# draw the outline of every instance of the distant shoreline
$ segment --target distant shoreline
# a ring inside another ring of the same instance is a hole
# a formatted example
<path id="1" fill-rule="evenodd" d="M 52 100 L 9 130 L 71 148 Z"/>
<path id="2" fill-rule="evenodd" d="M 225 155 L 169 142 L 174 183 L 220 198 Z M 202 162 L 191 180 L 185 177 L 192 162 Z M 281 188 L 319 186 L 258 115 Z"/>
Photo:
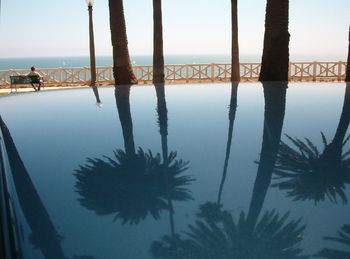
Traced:
<path id="1" fill-rule="evenodd" d="M 70 57 L 29 57 L 21 58 L 17 57 L 11 58 L 0 58 L 0 70 L 19 69 L 26 69 L 35 66 L 41 68 L 74 67 L 80 67 L 89 66 L 89 56 L 72 56 Z M 181 55 L 165 55 L 165 64 L 184 64 L 207 63 L 230 63 L 232 57 L 228 54 L 205 54 L 201 55 L 197 54 L 196 55 L 185 54 Z M 290 60 L 295 62 L 300 61 L 339 61 L 347 59 L 345 54 L 343 58 L 341 55 L 291 55 Z M 133 65 L 152 65 L 152 55 L 131 55 L 131 61 Z M 242 54 L 240 57 L 240 62 L 261 62 L 261 56 L 257 54 Z M 97 66 L 111 66 L 113 62 L 112 56 L 97 56 L 96 58 Z"/>

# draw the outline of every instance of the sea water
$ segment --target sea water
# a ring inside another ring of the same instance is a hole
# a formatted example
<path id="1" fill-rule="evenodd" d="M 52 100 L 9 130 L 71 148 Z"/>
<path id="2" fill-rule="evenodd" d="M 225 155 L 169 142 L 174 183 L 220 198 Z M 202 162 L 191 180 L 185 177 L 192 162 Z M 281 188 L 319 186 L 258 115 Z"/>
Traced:
<path id="1" fill-rule="evenodd" d="M 0 70 L 17 69 L 28 69 L 32 66 L 40 68 L 75 67 L 79 67 L 90 66 L 90 61 L 89 56 L 78 56 L 72 57 L 36 57 L 14 58 L 0 58 Z M 228 54 L 209 54 L 197 55 L 188 54 L 186 55 L 165 55 L 165 64 L 187 64 L 210 63 L 230 63 L 232 57 Z M 302 55 L 291 55 L 290 58 L 293 61 L 338 61 L 340 60 L 345 61 L 347 57 L 335 56 L 330 56 L 324 55 L 320 56 Z M 131 61 L 133 65 L 152 65 L 152 55 L 131 55 Z M 244 54 L 240 56 L 240 62 L 261 62 L 261 54 Z M 97 66 L 110 66 L 113 64 L 113 60 L 112 56 L 96 56 L 96 62 Z"/>

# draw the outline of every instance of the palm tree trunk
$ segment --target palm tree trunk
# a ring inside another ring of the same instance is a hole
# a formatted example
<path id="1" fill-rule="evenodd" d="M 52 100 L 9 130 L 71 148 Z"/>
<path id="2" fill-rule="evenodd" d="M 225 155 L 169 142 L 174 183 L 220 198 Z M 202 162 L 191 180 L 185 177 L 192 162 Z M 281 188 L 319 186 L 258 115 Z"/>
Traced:
<path id="1" fill-rule="evenodd" d="M 267 0 L 265 23 L 265 28 L 264 43 L 261 68 L 259 79 L 259 81 L 288 81 L 289 57 L 289 41 L 290 35 L 288 31 L 289 13 L 289 0 Z"/>
<path id="2" fill-rule="evenodd" d="M 348 51 L 347 64 L 346 77 L 345 81 L 348 82 L 350 82 L 350 25 L 349 27 L 349 31 L 348 42 L 349 40 L 348 47 Z"/>
<path id="3" fill-rule="evenodd" d="M 130 60 L 127 37 L 125 21 L 123 4 L 123 0 L 109 0 L 110 21 L 111 37 L 113 49 L 113 72 L 116 85 L 127 84 L 133 84 L 138 82 L 133 72 Z"/>
<path id="4" fill-rule="evenodd" d="M 130 85 L 122 85 L 124 86 L 120 86 L 116 87 L 115 91 L 115 95 L 118 112 L 120 121 L 122 127 L 124 142 L 125 150 L 126 154 L 130 155 L 134 155 L 135 153 L 135 147 L 133 133 L 133 126 L 130 107 Z"/>
<path id="5" fill-rule="evenodd" d="M 89 36 L 90 54 L 90 65 L 91 81 L 90 86 L 95 86 L 96 82 L 96 68 L 95 49 L 94 39 L 93 20 L 93 16 L 92 14 L 93 10 L 92 6 L 88 6 L 89 20 Z"/>
<path id="6" fill-rule="evenodd" d="M 231 82 L 239 82 L 240 80 L 240 74 L 239 53 L 238 32 L 238 17 L 237 12 L 238 14 L 237 7 L 237 0 L 231 0 L 231 9 L 232 37 L 231 56 L 232 54 L 231 61 Z"/>
<path id="7" fill-rule="evenodd" d="M 267 83 L 263 83 L 265 100 L 265 108 L 263 138 L 262 146 L 259 164 L 251 201 L 247 218 L 250 230 L 253 230 L 263 206 L 267 191 L 270 185 L 273 171 L 279 147 L 284 118 L 286 96 L 287 82 L 277 83 Z"/>
<path id="8" fill-rule="evenodd" d="M 229 109 L 229 123 L 228 138 L 226 148 L 226 154 L 224 164 L 223 172 L 218 194 L 217 203 L 219 205 L 221 204 L 221 200 L 222 194 L 223 189 L 226 178 L 228 165 L 230 154 L 232 139 L 234 122 L 236 113 L 237 105 L 237 99 L 238 83 L 232 83 L 231 93 L 231 97 Z"/>
<path id="9" fill-rule="evenodd" d="M 161 0 L 153 0 L 153 20 L 154 24 L 153 45 L 153 83 L 164 83 L 164 64 L 163 43 L 163 36 L 162 15 L 162 11 Z"/>
<path id="10" fill-rule="evenodd" d="M 65 259 L 65 257 L 60 242 L 60 238 L 50 217 L 42 201 L 19 154 L 13 140 L 8 128 L 0 116 L 0 126 L 3 133 L 4 140 L 9 159 L 13 180 L 21 208 L 26 219 L 31 229 L 32 233 L 30 237 L 32 244 L 40 249 L 45 258 L 50 258 Z"/>

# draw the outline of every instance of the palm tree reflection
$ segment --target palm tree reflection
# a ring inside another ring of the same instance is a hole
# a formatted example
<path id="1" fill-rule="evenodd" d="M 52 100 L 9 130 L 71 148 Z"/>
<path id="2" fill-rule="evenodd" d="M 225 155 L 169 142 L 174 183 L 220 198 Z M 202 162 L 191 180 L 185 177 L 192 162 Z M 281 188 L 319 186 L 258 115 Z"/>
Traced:
<path id="1" fill-rule="evenodd" d="M 230 155 L 232 139 L 234 122 L 236 116 L 237 104 L 237 95 L 239 82 L 232 82 L 231 87 L 231 96 L 229 108 L 229 123 L 228 136 L 226 148 L 226 152 L 223 170 L 222 177 L 220 184 L 220 186 L 217 199 L 217 203 L 220 204 L 221 202 L 222 193 L 227 174 L 228 164 L 229 159 Z"/>
<path id="2" fill-rule="evenodd" d="M 347 251 L 336 249 L 325 248 L 318 253 L 317 257 L 327 258 L 332 259 L 330 258 L 339 259 L 345 259 L 350 258 L 350 226 L 349 224 L 345 224 L 345 226 L 344 224 L 339 232 L 338 230 L 338 236 L 336 237 L 326 237 L 323 239 L 336 242 L 343 246 L 347 248 Z"/>
<path id="3" fill-rule="evenodd" d="M 123 133 L 125 150 L 116 150 L 113 157 L 106 156 L 102 159 L 96 158 L 88 158 L 87 163 L 74 172 L 77 178 L 76 189 L 80 196 L 79 200 L 81 205 L 89 209 L 94 211 L 99 215 L 115 214 L 115 219 L 119 218 L 124 223 L 137 224 L 150 213 L 157 220 L 160 216 L 160 212 L 164 209 L 168 209 L 167 201 L 169 196 L 172 200 L 187 200 L 191 198 L 189 191 L 183 187 L 191 181 L 191 178 L 182 174 L 187 168 L 187 163 L 180 159 L 176 159 L 176 153 L 170 153 L 167 159 L 167 167 L 168 183 L 165 182 L 162 164 L 160 154 L 154 154 L 150 151 L 145 152 L 141 147 L 136 151 L 134 143 L 132 119 L 130 109 L 130 86 L 118 86 L 115 91 L 116 100 L 118 111 Z"/>
<path id="4" fill-rule="evenodd" d="M 289 213 L 281 215 L 274 210 L 266 212 L 259 218 L 272 176 L 273 169 L 277 154 L 283 123 L 287 83 L 275 83 L 271 84 L 263 83 L 265 98 L 265 115 L 263 141 L 260 161 L 248 214 L 241 212 L 237 222 L 229 211 L 224 210 L 220 202 L 220 189 L 217 203 L 208 202 L 200 206 L 195 223 L 189 226 L 183 237 L 176 234 L 175 238 L 165 235 L 161 240 L 152 242 L 151 253 L 156 258 L 305 258 L 301 255 L 302 250 L 299 246 L 305 227 L 301 223 L 301 219 L 295 220 L 289 220 Z"/>
<path id="5" fill-rule="evenodd" d="M 32 231 L 32 232 L 29 238 L 34 247 L 40 250 L 45 257 L 46 258 L 55 258 L 62 259 L 66 258 L 63 251 L 61 244 L 62 237 L 57 232 L 49 214 L 46 209 L 27 170 L 20 156 L 13 140 L 10 131 L 0 116 L 0 124 L 3 134 L 7 152 L 9 159 L 12 175 L 16 190 L 20 205 L 23 211 L 23 213 Z"/>
<path id="6" fill-rule="evenodd" d="M 91 86 L 92 89 L 96 100 L 96 105 L 99 107 L 103 106 L 102 105 L 102 103 L 100 99 L 98 88 L 96 85 Z"/>
<path id="7" fill-rule="evenodd" d="M 198 214 L 195 224 L 189 225 L 189 229 L 185 233 L 186 239 L 182 239 L 178 235 L 175 240 L 166 236 L 160 241 L 153 242 L 151 249 L 154 258 L 250 258 L 305 258 L 299 254 L 303 251 L 297 246 L 301 239 L 304 230 L 304 226 L 300 226 L 300 219 L 296 221 L 288 221 L 288 213 L 281 216 L 273 210 L 270 212 L 265 212 L 252 232 L 249 231 L 249 222 L 243 211 L 236 223 L 231 214 L 227 211 L 223 210 L 215 203 L 207 203 L 202 205 Z"/>
<path id="8" fill-rule="evenodd" d="M 345 194 L 345 184 L 350 183 L 350 164 L 349 151 L 343 153 L 343 148 L 349 139 L 349 137 L 345 138 L 350 120 L 350 84 L 347 82 L 345 93 L 343 108 L 339 123 L 334 137 L 331 143 L 327 143 L 325 136 L 321 132 L 324 148 L 322 152 L 307 138 L 303 141 L 297 138 L 287 136 L 294 146 L 293 148 L 282 141 L 275 172 L 277 176 L 277 182 L 272 185 L 282 190 L 286 190 L 289 196 L 296 200 L 313 200 L 317 203 L 326 199 L 327 196 L 331 202 L 336 202 L 339 196 L 343 203 L 347 203 L 347 198 Z"/>

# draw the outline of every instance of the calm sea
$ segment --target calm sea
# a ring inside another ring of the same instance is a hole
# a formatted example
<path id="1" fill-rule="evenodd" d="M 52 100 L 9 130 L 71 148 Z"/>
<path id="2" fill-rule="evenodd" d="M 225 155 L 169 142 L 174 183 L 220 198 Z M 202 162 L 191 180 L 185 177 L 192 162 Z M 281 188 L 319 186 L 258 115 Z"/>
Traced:
<path id="1" fill-rule="evenodd" d="M 83 56 L 81 57 L 46 57 L 34 58 L 36 57 L 28 58 L 0 58 L 0 70 L 15 69 L 28 69 L 32 66 L 43 68 L 70 67 L 78 67 L 89 66 L 89 56 Z M 230 63 L 230 55 L 167 55 L 165 58 L 165 64 L 182 64 L 205 63 Z M 345 57 L 335 56 L 322 56 L 322 58 L 315 56 L 300 55 L 298 56 L 291 56 L 291 60 L 296 61 L 311 61 L 315 60 L 322 61 L 334 61 L 345 60 Z M 138 55 L 131 57 L 132 63 L 136 65 L 152 65 L 152 55 Z M 96 59 L 97 66 L 108 66 L 112 65 L 112 56 L 97 56 Z M 240 55 L 240 62 L 260 62 L 262 56 L 258 55 Z"/>

